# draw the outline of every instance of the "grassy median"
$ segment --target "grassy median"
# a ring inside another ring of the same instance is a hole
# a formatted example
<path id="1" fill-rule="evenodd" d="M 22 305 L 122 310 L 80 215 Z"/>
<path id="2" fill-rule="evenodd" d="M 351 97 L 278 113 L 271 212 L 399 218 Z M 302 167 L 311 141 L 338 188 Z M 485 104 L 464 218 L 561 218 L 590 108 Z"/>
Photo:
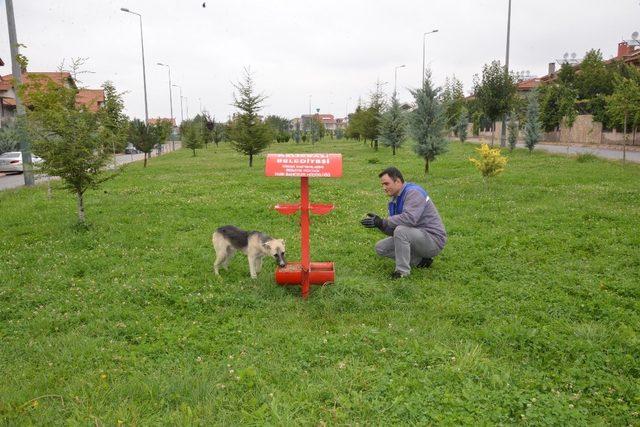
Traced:
<path id="1" fill-rule="evenodd" d="M 506 172 L 486 185 L 468 160 L 476 146 L 453 143 L 448 153 L 432 163 L 429 177 L 422 175 L 423 162 L 406 147 L 393 158 L 388 148 L 375 152 L 362 143 L 325 141 L 315 145 L 273 144 L 269 152 L 342 152 L 345 175 L 339 179 L 311 179 L 311 201 L 336 203 L 335 212 L 311 218 L 312 260 L 336 262 L 336 284 L 313 290 L 308 300 L 301 300 L 297 289 L 276 286 L 273 275 L 275 264 L 269 259 L 257 281 L 249 278 L 246 256 L 238 255 L 219 279 L 212 274 L 211 232 L 225 223 L 262 231 L 286 241 L 289 260 L 299 259 L 298 216 L 285 217 L 270 208 L 278 202 L 295 202 L 299 196 L 299 180 L 264 177 L 264 155 L 254 159 L 254 167 L 226 145 L 200 150 L 195 158 L 186 149 L 151 160 L 146 169 L 139 162 L 86 197 L 88 229 L 76 228 L 75 199 L 55 182 L 50 200 L 45 187 L 0 192 L 0 272 L 0 421 L 6 424 L 179 425 L 286 424 L 290 425 L 472 423 L 595 424 L 639 425 L 640 416 L 640 166 L 519 151 L 510 154 Z M 425 185 L 441 214 L 450 237 L 448 245 L 429 270 L 415 270 L 407 280 L 389 281 L 393 262 L 374 256 L 373 245 L 383 235 L 358 225 L 365 212 L 385 213 L 387 203 L 376 174 L 391 163 L 401 169 L 407 179 Z"/>

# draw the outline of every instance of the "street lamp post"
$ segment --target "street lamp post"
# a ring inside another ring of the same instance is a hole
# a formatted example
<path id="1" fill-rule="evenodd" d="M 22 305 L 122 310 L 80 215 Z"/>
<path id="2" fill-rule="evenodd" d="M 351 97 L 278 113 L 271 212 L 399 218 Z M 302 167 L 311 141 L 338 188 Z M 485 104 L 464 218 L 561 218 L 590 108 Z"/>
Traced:
<path id="1" fill-rule="evenodd" d="M 425 58 L 426 40 L 426 36 L 429 34 L 435 33 L 439 31 L 438 29 L 431 30 L 433 31 L 423 33 L 423 52 L 422 71 L 422 82 L 424 85 L 425 75 Z"/>
<path id="2" fill-rule="evenodd" d="M 173 84 L 172 86 L 174 87 L 178 87 L 179 88 L 180 98 L 180 104 L 181 120 L 181 124 L 183 120 L 184 122 L 183 109 L 183 101 L 182 90 L 180 85 Z"/>
<path id="3" fill-rule="evenodd" d="M 312 111 L 311 103 L 312 95 L 309 95 L 309 115 L 311 115 Z"/>
<path id="4" fill-rule="evenodd" d="M 394 93 L 393 91 L 394 96 L 396 95 L 397 83 L 397 71 L 399 68 L 403 68 L 407 66 L 403 64 L 404 65 L 398 66 L 397 65 L 394 69 Z"/>
<path id="5" fill-rule="evenodd" d="M 510 32 L 511 10 L 511 0 L 508 0 L 508 11 L 507 34 L 506 47 L 505 70 L 505 80 L 508 80 L 509 74 L 509 63 L 510 41 Z M 506 130 L 507 112 L 503 116 L 501 128 L 500 143 L 500 147 L 506 147 Z"/>
<path id="6" fill-rule="evenodd" d="M 158 62 L 157 65 L 167 67 L 168 71 L 169 84 L 170 106 L 171 129 L 171 132 L 172 150 L 176 151 L 175 150 L 175 143 L 173 133 L 174 120 L 173 111 L 172 94 L 171 73 L 170 67 L 169 65 Z"/>
<path id="7" fill-rule="evenodd" d="M 189 106 L 188 97 L 185 96 L 184 99 L 185 99 L 186 113 L 187 120 L 189 120 Z"/>
<path id="8" fill-rule="evenodd" d="M 148 124 L 148 104 L 147 100 L 146 77 L 146 71 L 145 64 L 144 47 L 142 25 L 142 19 L 141 14 L 132 11 L 126 8 L 119 9 L 124 12 L 136 15 L 139 17 L 140 29 L 141 38 L 142 56 L 143 78 L 144 95 L 145 111 L 145 123 Z"/>
<path id="9" fill-rule="evenodd" d="M 19 52 L 19 45 L 17 39 L 13 5 L 12 0 L 6 0 L 6 12 L 8 24 L 8 28 L 12 69 L 13 85 L 15 94 L 16 110 L 16 117 L 18 121 L 18 135 L 23 167 L 23 177 L 25 186 L 33 186 L 35 183 L 30 145 L 24 123 L 25 115 L 25 108 L 18 93 L 18 89 L 22 83 L 21 76 L 22 71 L 21 66 L 18 62 Z"/>

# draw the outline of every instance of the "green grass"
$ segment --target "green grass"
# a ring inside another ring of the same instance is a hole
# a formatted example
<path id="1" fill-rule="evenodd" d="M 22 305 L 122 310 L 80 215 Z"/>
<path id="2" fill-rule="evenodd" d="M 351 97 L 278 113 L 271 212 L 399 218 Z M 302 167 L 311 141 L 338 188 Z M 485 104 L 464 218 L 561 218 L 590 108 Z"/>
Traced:
<path id="1" fill-rule="evenodd" d="M 299 259 L 298 220 L 269 209 L 278 202 L 295 202 L 300 194 L 297 179 L 264 178 L 264 156 L 259 156 L 250 170 L 247 159 L 226 148 L 199 150 L 196 158 L 187 149 L 152 160 L 146 170 L 138 163 L 99 190 L 87 193 L 88 230 L 75 228 L 75 198 L 55 185 L 52 200 L 43 187 L 0 192 L 0 368 L 0 419 L 4 424 L 141 425 L 276 424 L 280 425 L 393 424 L 640 424 L 640 166 L 595 160 L 581 163 L 572 158 L 518 150 L 510 155 L 507 170 L 484 189 L 480 175 L 467 160 L 475 146 L 456 143 L 446 155 L 431 164 L 431 176 L 423 178 L 423 163 L 406 147 L 393 159 L 389 149 L 376 152 L 357 142 L 326 142 L 316 145 L 277 144 L 270 152 L 324 151 L 344 153 L 344 176 L 340 179 L 311 179 L 311 201 L 336 203 L 337 209 L 329 215 L 312 218 L 312 260 L 336 262 L 336 284 L 314 290 L 307 301 L 300 300 L 298 289 L 276 286 L 270 260 L 256 282 L 249 279 L 245 256 L 237 256 L 220 280 L 213 276 L 210 237 L 216 227 L 230 223 L 286 239 L 289 260 Z M 449 233 L 449 243 L 430 269 L 418 270 L 402 282 L 387 280 L 394 264 L 373 254 L 373 245 L 382 234 L 362 228 L 357 221 L 368 211 L 385 213 L 386 201 L 376 174 L 390 163 L 400 167 L 407 179 L 424 184 L 438 207 Z"/>

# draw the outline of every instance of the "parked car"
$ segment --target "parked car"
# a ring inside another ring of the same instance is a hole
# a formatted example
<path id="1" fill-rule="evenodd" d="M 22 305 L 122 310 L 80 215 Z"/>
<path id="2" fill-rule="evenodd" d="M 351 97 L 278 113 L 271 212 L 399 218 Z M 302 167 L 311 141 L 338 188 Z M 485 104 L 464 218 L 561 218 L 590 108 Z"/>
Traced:
<path id="1" fill-rule="evenodd" d="M 0 172 L 23 172 L 22 156 L 22 152 L 16 151 L 11 152 L 7 152 L 1 155 L 0 156 Z M 40 163 L 44 160 L 39 157 L 32 154 L 32 162 L 35 166 Z"/>
<path id="2" fill-rule="evenodd" d="M 125 154 L 139 154 L 143 152 L 139 150 L 131 143 L 129 143 L 124 150 Z"/>

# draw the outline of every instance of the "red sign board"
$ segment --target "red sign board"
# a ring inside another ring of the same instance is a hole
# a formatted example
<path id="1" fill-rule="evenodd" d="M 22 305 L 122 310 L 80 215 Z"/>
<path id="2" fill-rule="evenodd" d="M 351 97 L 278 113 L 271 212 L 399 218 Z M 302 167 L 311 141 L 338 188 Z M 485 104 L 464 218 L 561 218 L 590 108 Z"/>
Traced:
<path id="1" fill-rule="evenodd" d="M 268 154 L 267 157 L 265 172 L 266 176 L 285 177 L 338 177 L 342 176 L 342 154 L 309 153 L 307 154 Z"/>

